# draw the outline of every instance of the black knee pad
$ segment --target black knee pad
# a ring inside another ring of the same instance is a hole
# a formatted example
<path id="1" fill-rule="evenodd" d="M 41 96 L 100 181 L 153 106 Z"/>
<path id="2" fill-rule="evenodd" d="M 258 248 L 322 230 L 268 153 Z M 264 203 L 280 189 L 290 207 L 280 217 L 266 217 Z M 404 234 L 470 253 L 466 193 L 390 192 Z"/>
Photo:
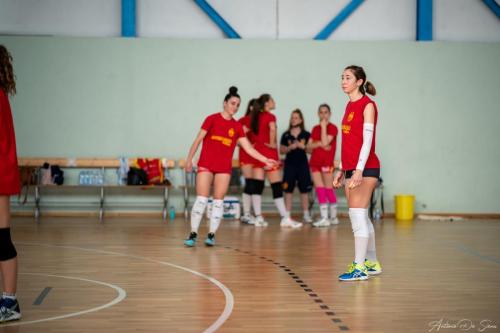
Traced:
<path id="1" fill-rule="evenodd" d="M 254 179 L 249 178 L 245 178 L 245 186 L 243 192 L 246 194 L 250 195 L 254 194 L 255 190 Z"/>
<path id="2" fill-rule="evenodd" d="M 264 180 L 260 180 L 254 179 L 253 182 L 255 187 L 254 188 L 254 193 L 251 194 L 263 195 L 262 194 L 264 190 Z"/>
<path id="3" fill-rule="evenodd" d="M 11 240 L 10 232 L 10 228 L 0 228 L 0 261 L 4 261 L 12 259 L 16 257 L 17 253 L 15 248 Z"/>
<path id="4" fill-rule="evenodd" d="M 273 199 L 275 199 L 283 197 L 283 187 L 282 182 L 275 182 L 277 183 L 272 183 L 271 186 L 273 195 Z"/>

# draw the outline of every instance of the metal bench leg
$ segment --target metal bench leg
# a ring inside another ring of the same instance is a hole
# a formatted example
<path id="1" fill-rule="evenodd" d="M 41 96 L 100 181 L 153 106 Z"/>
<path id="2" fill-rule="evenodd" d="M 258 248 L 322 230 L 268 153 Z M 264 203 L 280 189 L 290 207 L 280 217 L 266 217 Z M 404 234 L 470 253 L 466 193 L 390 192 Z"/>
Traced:
<path id="1" fill-rule="evenodd" d="M 184 215 L 185 219 L 188 219 L 189 216 L 188 211 L 189 200 L 188 183 L 188 173 L 187 173 L 184 168 L 184 178 L 185 182 L 184 191 Z"/>
<path id="2" fill-rule="evenodd" d="M 168 208 L 169 196 L 169 188 L 167 187 L 164 188 L 163 204 L 162 217 L 165 222 L 167 219 Z"/>
<path id="3" fill-rule="evenodd" d="M 100 190 L 100 199 L 99 216 L 99 221 L 102 222 L 103 222 L 104 208 L 104 200 L 105 198 L 104 187 L 101 187 Z"/>
<path id="4" fill-rule="evenodd" d="M 35 188 L 35 200 L 34 217 L 36 222 L 39 223 L 40 211 L 40 190 L 38 185 L 36 185 Z"/>

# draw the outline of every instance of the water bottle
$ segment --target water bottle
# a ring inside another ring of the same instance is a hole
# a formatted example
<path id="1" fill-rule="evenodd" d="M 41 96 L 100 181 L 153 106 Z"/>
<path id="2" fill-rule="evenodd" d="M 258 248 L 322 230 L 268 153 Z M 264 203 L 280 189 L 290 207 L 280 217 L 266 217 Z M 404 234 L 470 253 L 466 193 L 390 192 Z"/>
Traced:
<path id="1" fill-rule="evenodd" d="M 374 214 L 374 220 L 377 221 L 381 219 L 381 210 L 378 208 L 376 208 Z"/>
<path id="2" fill-rule="evenodd" d="M 169 208 L 169 212 L 170 220 L 174 220 L 175 218 L 176 213 L 175 210 L 174 206 L 170 206 Z"/>

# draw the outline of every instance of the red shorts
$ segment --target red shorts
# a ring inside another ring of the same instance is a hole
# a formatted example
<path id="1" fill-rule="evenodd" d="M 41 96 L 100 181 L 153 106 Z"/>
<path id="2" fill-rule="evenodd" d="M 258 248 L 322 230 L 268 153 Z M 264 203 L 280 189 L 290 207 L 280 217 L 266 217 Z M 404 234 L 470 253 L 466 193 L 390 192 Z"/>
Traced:
<path id="1" fill-rule="evenodd" d="M 334 166 L 322 166 L 310 165 L 311 174 L 312 173 L 316 172 L 327 173 L 333 173 L 334 169 Z"/>
<path id="2" fill-rule="evenodd" d="M 240 166 L 249 165 L 254 165 L 259 162 L 260 161 L 258 161 L 252 157 L 247 153 L 240 147 L 239 158 L 239 160 Z"/>
<path id="3" fill-rule="evenodd" d="M 279 162 L 279 155 L 277 149 L 273 148 L 270 148 L 266 146 L 256 145 L 255 149 L 261 154 L 266 157 L 270 159 L 272 159 Z M 280 170 L 281 166 L 281 163 L 270 169 L 263 163 L 255 159 L 255 163 L 253 165 L 254 168 L 262 168 L 266 171 L 268 172 L 273 171 Z"/>
<path id="4" fill-rule="evenodd" d="M 214 170 L 207 168 L 199 166 L 197 171 L 198 173 L 207 172 L 214 174 L 227 174 L 231 175 L 231 171 L 222 170 L 224 171 L 218 170 Z"/>

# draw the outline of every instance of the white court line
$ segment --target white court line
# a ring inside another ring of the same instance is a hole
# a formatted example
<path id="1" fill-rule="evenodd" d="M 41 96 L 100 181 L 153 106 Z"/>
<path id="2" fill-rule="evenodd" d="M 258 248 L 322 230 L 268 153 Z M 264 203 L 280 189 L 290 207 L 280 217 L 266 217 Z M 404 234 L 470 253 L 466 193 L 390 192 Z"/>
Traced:
<path id="1" fill-rule="evenodd" d="M 16 244 L 25 245 L 40 246 L 61 248 L 78 250 L 119 256 L 128 257 L 151 262 L 183 270 L 203 278 L 217 286 L 224 294 L 226 302 L 224 310 L 214 323 L 202 332 L 204 333 L 212 333 L 218 330 L 231 315 L 234 305 L 234 297 L 230 290 L 222 283 L 214 278 L 188 268 L 174 264 L 141 256 L 110 251 L 93 249 L 78 247 L 47 244 L 33 243 L 16 242 Z"/>
<path id="2" fill-rule="evenodd" d="M 100 306 L 81 311 L 71 313 L 63 315 L 45 318 L 36 320 L 26 321 L 20 321 L 12 323 L 6 324 L 1 324 L 0 327 L 15 326 L 25 325 L 32 324 L 61 319 L 78 316 L 88 313 L 97 311 L 111 307 L 125 299 L 127 294 L 123 289 L 115 285 L 100 281 L 82 278 L 76 277 L 57 275 L 52 274 L 36 273 L 18 273 L 24 275 L 32 275 L 52 277 L 68 279 L 77 280 L 103 285 L 111 288 L 117 290 L 118 296 L 110 302 Z"/>

